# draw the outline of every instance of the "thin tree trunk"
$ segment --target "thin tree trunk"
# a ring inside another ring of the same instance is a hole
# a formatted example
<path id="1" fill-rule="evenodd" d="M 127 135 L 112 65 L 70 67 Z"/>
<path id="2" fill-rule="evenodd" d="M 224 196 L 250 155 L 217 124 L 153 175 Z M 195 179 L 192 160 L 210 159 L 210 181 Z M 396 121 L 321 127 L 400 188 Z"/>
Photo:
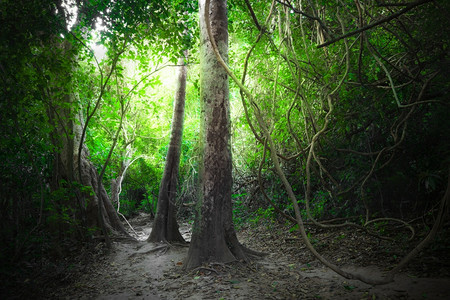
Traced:
<path id="1" fill-rule="evenodd" d="M 176 220 L 176 201 L 178 173 L 180 159 L 182 135 L 183 131 L 184 113 L 186 93 L 186 82 L 187 68 L 184 64 L 184 59 L 182 56 L 178 62 L 179 67 L 178 74 L 177 87 L 175 97 L 172 122 L 172 129 L 169 148 L 166 159 L 165 167 L 160 186 L 158 198 L 157 211 L 153 224 L 152 230 L 148 240 L 150 242 L 184 242 L 184 238 L 180 235 L 178 224 Z"/>

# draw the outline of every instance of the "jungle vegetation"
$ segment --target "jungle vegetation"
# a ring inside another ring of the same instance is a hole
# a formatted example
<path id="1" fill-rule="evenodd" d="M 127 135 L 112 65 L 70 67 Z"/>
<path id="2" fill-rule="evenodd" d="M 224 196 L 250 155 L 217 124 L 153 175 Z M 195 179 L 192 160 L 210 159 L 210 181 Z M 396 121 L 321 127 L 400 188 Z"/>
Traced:
<path id="1" fill-rule="evenodd" d="M 205 248 L 224 246 L 231 252 L 218 254 L 225 260 L 235 257 L 245 260 L 259 254 L 240 246 L 233 231 L 258 223 L 283 222 L 288 230 L 299 230 L 306 242 L 305 222 L 322 228 L 352 226 L 384 238 L 405 241 L 419 231 L 425 236 L 412 255 L 433 241 L 445 225 L 450 202 L 449 179 L 450 147 L 449 93 L 450 89 L 450 2 L 442 0 L 381 1 L 339 0 L 281 0 L 265 1 L 239 0 L 183 1 L 102 0 L 50 1 L 0 0 L 0 228 L 2 275 L 20 262 L 38 260 L 48 255 L 64 257 L 79 248 L 121 236 L 129 239 L 123 220 L 141 211 L 156 216 L 164 175 L 176 185 L 167 186 L 166 196 L 173 207 L 166 207 L 177 219 L 207 227 L 199 220 L 213 216 L 224 216 L 218 230 L 225 239 Z M 172 124 L 176 123 L 174 107 L 179 68 L 184 68 L 185 101 L 177 154 L 170 154 Z M 223 206 L 205 209 L 209 191 L 214 199 L 223 197 Z M 175 178 L 164 171 L 168 158 L 177 160 Z M 212 20 L 205 20 L 199 9 L 210 4 Z M 212 84 L 220 85 L 218 80 L 224 80 L 227 89 L 213 90 Z M 173 238 L 180 240 L 176 225 L 169 225 Z M 212 130 L 218 130 L 217 145 L 211 145 Z M 206 233 L 195 238 L 204 246 L 208 243 Z M 201 264 L 202 259 L 192 259 L 190 252 L 191 267 Z M 407 257 L 396 266 L 401 267 L 412 258 Z M 207 175 L 215 167 L 221 174 Z M 450 247 L 446 239 L 441 239 L 442 247 Z M 203 61 L 209 64 L 211 72 L 205 70 Z"/>

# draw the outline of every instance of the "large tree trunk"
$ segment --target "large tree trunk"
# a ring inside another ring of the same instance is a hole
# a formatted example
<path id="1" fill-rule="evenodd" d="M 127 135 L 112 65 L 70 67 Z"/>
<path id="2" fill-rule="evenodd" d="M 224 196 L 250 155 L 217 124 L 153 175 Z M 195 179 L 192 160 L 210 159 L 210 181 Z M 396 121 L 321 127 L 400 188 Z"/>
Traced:
<path id="1" fill-rule="evenodd" d="M 189 269 L 194 268 L 204 263 L 213 262 L 230 262 L 236 260 L 247 259 L 242 247 L 237 239 L 232 220 L 231 190 L 232 186 L 232 167 L 230 143 L 230 112 L 228 78 L 227 74 L 217 60 L 208 37 L 205 19 L 205 0 L 199 0 L 200 16 L 201 42 L 200 51 L 201 79 L 202 127 L 203 161 L 201 171 L 201 194 L 199 199 L 198 214 L 194 226 L 192 238 L 185 267 Z M 226 0 L 212 0 L 209 12 L 211 23 L 211 30 L 223 58 L 227 61 L 228 43 Z"/>
<path id="2" fill-rule="evenodd" d="M 183 127 L 185 101 L 187 68 L 184 64 L 184 59 L 182 56 L 178 62 L 179 67 L 178 74 L 177 87 L 173 112 L 171 138 L 166 160 L 164 172 L 159 191 L 157 208 L 157 212 L 153 224 L 152 230 L 148 240 L 150 242 L 184 242 L 184 239 L 180 233 L 176 218 L 176 199 L 178 175 L 178 171 L 180 158 Z"/>
<path id="3" fill-rule="evenodd" d="M 80 109 L 76 103 L 73 90 L 69 88 L 60 91 L 63 96 L 62 98 L 57 97 L 48 110 L 49 119 L 55 127 L 55 136 L 52 141 L 57 149 L 61 150 L 55 155 L 54 172 L 54 178 L 52 186 L 54 190 L 64 187 L 68 187 L 76 192 L 70 204 L 62 203 L 63 206 L 70 205 L 75 214 L 74 219 L 81 222 L 85 229 L 106 227 L 110 232 L 128 235 L 115 210 L 101 182 L 101 179 L 95 167 L 89 160 L 89 152 L 87 148 L 81 140 L 83 119 L 80 113 Z M 62 47 L 66 52 L 68 56 L 67 60 L 72 60 L 69 56 L 72 45 L 68 42 L 64 42 L 57 47 Z M 80 154 L 79 151 L 80 143 L 82 145 Z M 68 185 L 62 182 L 68 182 Z M 58 90 L 58 87 L 53 87 Z"/>
<path id="4" fill-rule="evenodd" d="M 81 161 L 81 171 L 78 170 L 78 148 L 80 143 L 81 127 L 78 122 L 69 121 L 68 128 L 73 134 L 63 139 L 63 148 L 60 155 L 63 168 L 59 172 L 63 172 L 61 177 L 76 181 L 92 192 L 82 192 L 77 194 L 79 204 L 78 208 L 80 211 L 81 217 L 85 222 L 87 227 L 92 228 L 101 228 L 102 224 L 98 214 L 99 204 L 102 211 L 102 215 L 104 224 L 110 232 L 128 235 L 114 208 L 102 183 L 99 184 L 99 175 L 95 167 L 88 159 L 89 153 L 87 147 L 83 145 L 80 157 Z"/>

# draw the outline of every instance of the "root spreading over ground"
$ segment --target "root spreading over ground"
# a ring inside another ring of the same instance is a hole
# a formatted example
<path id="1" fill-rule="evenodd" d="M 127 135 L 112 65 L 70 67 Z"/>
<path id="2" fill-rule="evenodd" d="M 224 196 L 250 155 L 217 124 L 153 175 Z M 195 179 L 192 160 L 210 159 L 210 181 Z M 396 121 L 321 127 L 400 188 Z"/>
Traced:
<path id="1" fill-rule="evenodd" d="M 39 293 L 33 295 L 48 299 L 54 298 L 63 299 L 450 299 L 450 261 L 448 251 L 424 253 L 412 263 L 410 267 L 395 276 L 395 281 L 387 285 L 373 286 L 354 280 L 347 280 L 321 265 L 307 250 L 301 239 L 278 224 L 265 224 L 241 230 L 238 237 L 242 243 L 252 249 L 270 254 L 259 260 L 249 263 L 236 262 L 228 264 L 212 263 L 188 272 L 183 271 L 183 264 L 188 248 L 182 245 L 159 245 L 145 242 L 151 230 L 151 221 L 147 215 L 142 214 L 129 221 L 136 231 L 139 242 L 114 241 L 112 250 L 106 255 L 102 243 L 96 248 L 97 254 L 86 259 L 86 255 L 81 255 L 57 274 L 41 274 L 40 277 L 26 279 L 16 294 L 17 298 L 30 295 L 25 291 L 39 285 Z M 312 241 L 318 250 L 345 270 L 374 277 L 380 277 L 408 250 L 402 245 L 392 246 L 391 242 L 381 241 L 352 229 L 321 230 L 315 228 Z M 190 240 L 190 228 L 185 224 L 181 229 L 184 238 Z"/>

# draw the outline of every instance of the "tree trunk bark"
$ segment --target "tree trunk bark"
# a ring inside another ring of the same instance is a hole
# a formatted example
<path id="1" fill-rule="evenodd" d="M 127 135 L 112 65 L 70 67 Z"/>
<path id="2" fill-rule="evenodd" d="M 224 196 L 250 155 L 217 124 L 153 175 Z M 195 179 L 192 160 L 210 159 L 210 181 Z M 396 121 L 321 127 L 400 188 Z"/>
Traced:
<path id="1" fill-rule="evenodd" d="M 182 135 L 183 131 L 184 113 L 186 89 L 186 82 L 187 68 L 184 64 L 184 59 L 182 56 L 178 62 L 179 67 L 176 93 L 175 97 L 172 122 L 172 129 L 169 147 L 166 159 L 165 167 L 159 190 L 157 210 L 152 229 L 148 242 L 185 242 L 179 231 L 178 224 L 176 220 L 176 201 L 178 173 L 180 159 Z"/>
<path id="2" fill-rule="evenodd" d="M 115 210 L 100 180 L 99 175 L 95 167 L 88 159 L 89 153 L 88 149 L 81 141 L 83 118 L 79 112 L 80 110 L 74 99 L 74 92 L 70 88 L 64 89 L 55 86 L 55 89 L 61 89 L 62 98 L 57 98 L 50 106 L 48 112 L 49 118 L 55 127 L 55 137 L 52 141 L 58 151 L 55 156 L 55 165 L 53 185 L 52 188 L 57 189 L 65 185 L 61 183 L 61 179 L 67 181 L 70 187 L 75 190 L 75 195 L 70 204 L 75 212 L 74 219 L 80 221 L 86 229 L 103 227 L 102 223 L 112 232 L 120 234 L 128 235 Z M 68 60 L 73 61 L 69 56 L 72 45 L 68 42 L 64 42 L 56 46 L 67 50 Z M 102 219 L 98 218 L 100 209 L 102 213 Z M 82 143 L 81 153 L 77 150 Z M 81 189 L 72 183 L 82 185 Z M 65 202 L 61 205 L 68 205 Z"/>
<path id="3" fill-rule="evenodd" d="M 102 215 L 105 226 L 111 231 L 120 234 L 128 235 L 114 208 L 102 183 L 99 184 L 99 175 L 94 165 L 87 158 L 89 153 L 87 147 L 83 145 L 80 160 L 81 158 L 81 172 L 78 172 L 78 147 L 80 142 L 81 130 L 81 125 L 74 123 L 73 150 L 69 153 L 64 153 L 67 158 L 72 160 L 71 164 L 76 167 L 73 170 L 73 174 L 81 174 L 81 178 L 77 178 L 77 175 L 72 175 L 81 184 L 92 189 L 93 193 L 84 193 L 83 196 L 82 206 L 86 207 L 85 211 L 87 224 L 88 227 L 102 227 L 101 220 L 99 220 L 98 207 L 100 205 L 102 211 Z"/>
<path id="4" fill-rule="evenodd" d="M 230 142 L 230 113 L 228 75 L 219 63 L 213 51 L 206 28 L 205 11 L 207 4 L 205 0 L 199 0 L 200 18 L 200 48 L 201 84 L 200 93 L 202 108 L 202 116 L 201 125 L 203 154 L 202 165 L 200 172 L 201 180 L 201 188 L 196 220 L 194 226 L 192 238 L 187 258 L 185 264 L 185 268 L 190 269 L 209 262 L 230 262 L 236 260 L 248 260 L 242 245 L 238 242 L 232 221 L 231 191 L 232 187 L 232 166 Z M 211 20 L 211 30 L 223 59 L 228 60 L 228 38 L 226 0 L 212 0 L 210 8 L 208 12 Z"/>

